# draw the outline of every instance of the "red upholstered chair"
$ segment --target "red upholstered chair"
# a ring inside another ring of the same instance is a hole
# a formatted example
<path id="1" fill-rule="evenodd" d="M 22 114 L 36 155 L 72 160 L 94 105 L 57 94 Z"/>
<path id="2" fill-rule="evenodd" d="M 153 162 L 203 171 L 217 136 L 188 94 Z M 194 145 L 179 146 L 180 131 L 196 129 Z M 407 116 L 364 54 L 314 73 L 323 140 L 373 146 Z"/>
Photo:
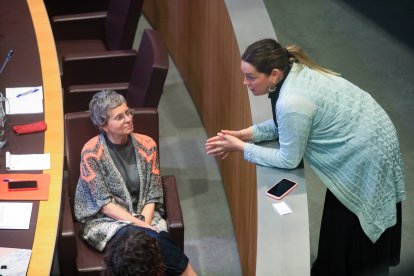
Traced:
<path id="1" fill-rule="evenodd" d="M 157 108 L 163 91 L 165 81 L 169 68 L 168 51 L 164 42 L 159 32 L 154 30 L 146 29 L 143 34 L 138 51 L 136 55 L 130 51 L 116 51 L 112 54 L 98 55 L 91 57 L 87 60 L 73 56 L 65 59 L 63 66 L 65 74 L 63 78 L 64 94 L 64 107 L 65 113 L 70 112 L 88 110 L 88 104 L 94 93 L 106 89 L 110 89 L 115 90 L 125 96 L 130 107 L 152 107 Z M 132 65 L 131 59 L 135 59 Z"/>
<path id="2" fill-rule="evenodd" d="M 76 221 L 73 212 L 75 191 L 80 172 L 80 156 L 83 145 L 91 138 L 98 134 L 98 130 L 93 125 L 89 117 L 89 112 L 74 112 L 65 115 L 65 147 L 68 171 L 67 179 L 67 183 L 64 183 L 64 189 L 61 228 L 58 244 L 58 248 L 59 264 L 61 275 L 98 275 L 103 268 L 102 254 L 90 246 L 80 238 L 79 233 L 80 227 L 80 223 Z M 179 247 L 183 249 L 184 237 L 184 225 L 175 177 L 173 176 L 162 176 L 162 181 L 164 192 L 164 198 L 168 231 L 177 243 Z M 158 145 L 159 130 L 158 129 L 158 114 L 156 109 L 152 108 L 135 108 L 134 123 L 134 131 L 152 137 Z"/>
<path id="3" fill-rule="evenodd" d="M 99 11 L 86 13 L 59 15 L 51 18 L 52 28 L 57 49 L 61 75 L 63 75 L 62 66 L 62 58 L 75 54 L 80 55 L 85 59 L 92 55 L 108 52 L 115 50 L 122 50 L 131 49 L 143 5 L 143 0 L 110 0 L 106 11 Z"/>

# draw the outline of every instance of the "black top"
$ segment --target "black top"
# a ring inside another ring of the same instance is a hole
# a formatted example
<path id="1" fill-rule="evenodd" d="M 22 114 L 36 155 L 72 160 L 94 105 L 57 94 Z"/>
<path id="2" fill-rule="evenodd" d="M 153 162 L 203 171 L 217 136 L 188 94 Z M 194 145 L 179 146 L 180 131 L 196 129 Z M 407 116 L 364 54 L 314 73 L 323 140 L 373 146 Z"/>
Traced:
<path id="1" fill-rule="evenodd" d="M 128 191 L 130 192 L 134 206 L 138 202 L 140 189 L 140 181 L 135 153 L 131 138 L 129 135 L 127 143 L 122 145 L 114 144 L 104 135 L 108 148 L 110 154 L 117 168 L 127 185 Z"/>
<path id="2" fill-rule="evenodd" d="M 284 77 L 283 78 L 276 86 L 276 90 L 268 94 L 268 98 L 272 99 L 271 100 L 271 103 L 273 118 L 276 127 L 278 127 L 276 117 L 275 107 L 281 88 L 291 69 L 292 65 L 290 63 L 287 69 L 284 73 Z"/>

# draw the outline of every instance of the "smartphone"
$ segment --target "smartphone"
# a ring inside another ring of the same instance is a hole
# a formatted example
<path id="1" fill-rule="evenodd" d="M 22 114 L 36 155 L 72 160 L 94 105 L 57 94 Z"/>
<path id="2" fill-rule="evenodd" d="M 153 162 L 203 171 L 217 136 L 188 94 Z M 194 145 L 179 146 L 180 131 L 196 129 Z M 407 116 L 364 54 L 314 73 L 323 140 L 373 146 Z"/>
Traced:
<path id="1" fill-rule="evenodd" d="M 268 196 L 279 200 L 281 199 L 287 194 L 294 189 L 297 185 L 297 183 L 293 181 L 287 179 L 283 179 L 277 183 L 269 189 L 266 193 Z"/>
<path id="2" fill-rule="evenodd" d="M 38 181 L 32 180 L 24 180 L 20 181 L 9 181 L 8 184 L 8 190 L 11 191 L 21 191 L 30 190 L 34 190 L 38 189 L 37 182 Z"/>

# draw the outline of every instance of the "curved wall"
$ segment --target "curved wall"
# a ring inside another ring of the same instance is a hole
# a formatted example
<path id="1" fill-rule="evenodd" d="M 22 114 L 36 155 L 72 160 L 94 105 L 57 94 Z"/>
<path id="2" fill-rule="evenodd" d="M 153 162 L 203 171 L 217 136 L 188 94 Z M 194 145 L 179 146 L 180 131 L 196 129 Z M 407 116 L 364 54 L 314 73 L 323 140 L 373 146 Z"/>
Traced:
<path id="1" fill-rule="evenodd" d="M 155 0 L 145 1 L 144 12 L 153 27 L 161 32 L 172 56 L 185 82 L 209 136 L 213 135 L 222 129 L 240 129 L 252 124 L 248 92 L 243 83 L 243 76 L 240 70 L 240 52 L 234 30 L 224 1 L 184 0 L 166 1 Z M 233 222 L 240 258 L 242 269 L 244 275 L 254 275 L 256 270 L 257 211 L 256 166 L 244 161 L 242 154 L 234 154 L 223 161 L 217 160 L 221 173 Z"/>

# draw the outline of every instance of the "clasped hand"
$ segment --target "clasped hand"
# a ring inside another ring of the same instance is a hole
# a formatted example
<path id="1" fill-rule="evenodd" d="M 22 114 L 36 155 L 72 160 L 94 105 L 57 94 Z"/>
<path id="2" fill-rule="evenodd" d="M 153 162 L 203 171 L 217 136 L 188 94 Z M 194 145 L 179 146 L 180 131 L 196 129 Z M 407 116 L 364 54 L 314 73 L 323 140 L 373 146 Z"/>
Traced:
<path id="1" fill-rule="evenodd" d="M 243 141 L 244 139 L 242 131 L 237 131 L 223 130 L 216 134 L 218 135 L 207 139 L 205 146 L 207 154 L 220 157 L 223 161 L 231 152 L 235 151 L 239 151 L 243 152 L 245 142 Z"/>

